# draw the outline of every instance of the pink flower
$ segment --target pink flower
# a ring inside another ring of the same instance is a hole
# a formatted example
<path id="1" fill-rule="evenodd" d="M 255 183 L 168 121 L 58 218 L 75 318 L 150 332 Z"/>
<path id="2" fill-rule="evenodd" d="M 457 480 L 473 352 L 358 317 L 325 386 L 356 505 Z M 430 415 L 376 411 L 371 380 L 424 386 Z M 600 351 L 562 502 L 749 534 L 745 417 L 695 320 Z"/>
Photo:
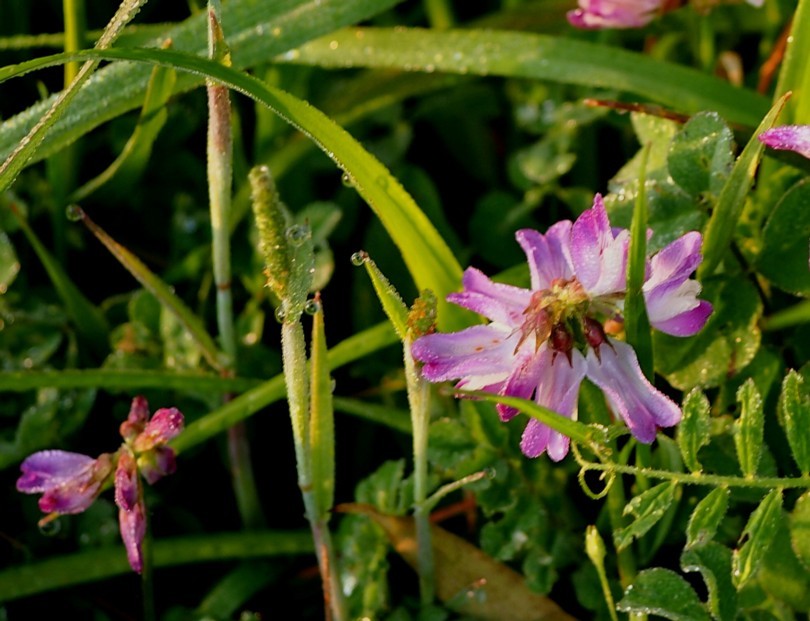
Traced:
<path id="1" fill-rule="evenodd" d="M 759 135 L 758 139 L 768 147 L 779 150 L 790 150 L 810 159 L 810 125 L 788 125 L 773 128 L 766 131 Z"/>
<path id="2" fill-rule="evenodd" d="M 103 454 L 96 459 L 80 454 L 56 450 L 39 451 L 26 458 L 21 465 L 22 474 L 17 482 L 17 490 L 26 493 L 43 493 L 38 505 L 47 515 L 40 523 L 48 522 L 59 515 L 79 513 L 88 508 L 107 484 L 114 478 L 115 499 L 119 509 L 119 525 L 130 565 L 134 571 L 141 573 L 143 566 L 141 546 L 145 531 L 145 507 L 138 472 L 151 484 L 175 469 L 174 451 L 165 444 L 181 432 L 183 427 L 183 415 L 175 408 L 158 409 L 149 421 L 148 405 L 144 397 L 134 397 L 128 418 L 119 429 L 125 442 L 115 454 Z"/>
<path id="3" fill-rule="evenodd" d="M 586 29 L 619 28 L 638 28 L 646 25 L 658 14 L 666 0 L 578 0 L 579 8 L 568 12 L 567 16 L 570 23 L 576 27 Z"/>
<path id="4" fill-rule="evenodd" d="M 585 29 L 622 28 L 639 28 L 648 24 L 653 18 L 667 10 L 668 0 L 578 0 L 578 8 L 567 12 L 568 21 L 575 27 Z M 762 5 L 763 0 L 745 0 L 753 6 L 758 7 Z"/>
<path id="5" fill-rule="evenodd" d="M 517 239 L 527 256 L 531 278 L 531 290 L 495 283 L 475 268 L 465 270 L 462 292 L 449 295 L 448 300 L 488 317 L 490 324 L 474 326 L 456 333 L 427 335 L 414 342 L 411 354 L 423 363 L 422 374 L 429 381 L 457 380 L 460 388 L 534 399 L 538 404 L 575 419 L 577 415 L 577 398 L 581 381 L 587 377 L 602 390 L 613 409 L 641 442 L 653 442 L 657 428 L 675 425 L 681 418 L 680 407 L 651 385 L 641 372 L 633 348 L 607 334 L 606 325 L 621 325 L 625 293 L 629 231 L 611 229 L 601 196 L 596 195 L 593 206 L 572 223 L 566 220 L 551 226 L 545 235 L 533 230 L 518 230 Z M 697 299 L 701 285 L 689 277 L 700 262 L 701 234 L 690 231 L 649 259 L 643 292 L 651 325 L 665 333 L 688 337 L 701 329 L 712 310 L 710 303 Z M 567 455 L 570 439 L 531 418 L 523 434 L 521 449 L 530 458 L 547 452 L 554 461 Z M 517 415 L 516 409 L 499 404 L 497 409 L 504 422 Z"/>

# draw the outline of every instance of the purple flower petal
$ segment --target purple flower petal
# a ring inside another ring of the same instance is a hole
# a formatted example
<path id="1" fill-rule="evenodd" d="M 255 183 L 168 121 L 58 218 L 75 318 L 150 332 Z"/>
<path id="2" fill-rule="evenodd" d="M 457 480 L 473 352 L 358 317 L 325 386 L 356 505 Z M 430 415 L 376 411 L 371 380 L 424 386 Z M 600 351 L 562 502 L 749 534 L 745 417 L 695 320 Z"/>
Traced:
<path id="1" fill-rule="evenodd" d="M 448 295 L 447 300 L 484 316 L 494 322 L 514 327 L 522 323 L 524 309 L 530 303 L 531 291 L 508 285 L 494 282 L 476 268 L 468 268 L 464 273 L 462 284 L 465 291 Z"/>
<path id="2" fill-rule="evenodd" d="M 593 207 L 582 214 L 573 225 L 571 235 L 571 255 L 575 273 L 579 281 L 590 295 L 594 297 L 623 292 L 626 287 L 626 273 L 629 232 L 623 229 L 616 237 L 611 228 L 601 195 L 597 194 L 594 199 Z"/>
<path id="3" fill-rule="evenodd" d="M 764 132 L 758 136 L 759 140 L 767 146 L 774 149 L 781 150 L 790 150 L 810 159 L 810 125 L 788 125 L 773 128 Z"/>
<path id="4" fill-rule="evenodd" d="M 176 469 L 176 460 L 174 451 L 171 448 L 163 446 L 158 446 L 140 456 L 137 461 L 138 467 L 141 473 L 150 485 L 167 475 L 174 473 Z"/>
<path id="5" fill-rule="evenodd" d="M 536 389 L 535 402 L 573 420 L 577 418 L 577 402 L 580 384 L 585 375 L 586 369 L 585 359 L 579 351 L 573 349 L 570 363 L 564 354 L 559 354 L 555 357 L 551 351 L 547 350 L 541 354 L 542 358 L 541 364 L 543 372 Z M 569 451 L 570 438 L 531 418 L 524 431 L 521 442 L 521 450 L 527 457 L 536 457 L 546 452 L 553 461 L 561 461 Z"/>
<path id="6" fill-rule="evenodd" d="M 428 381 L 437 382 L 455 379 L 463 379 L 468 383 L 467 388 L 474 389 L 505 380 L 512 368 L 515 342 L 511 332 L 503 328 L 492 324 L 484 326 L 474 326 L 456 333 L 447 334 L 439 333 L 424 336 L 416 340 L 411 347 L 411 352 L 414 358 L 424 363 L 421 372 Z"/>
<path id="7" fill-rule="evenodd" d="M 499 394 L 527 399 L 533 396 L 540 380 L 541 373 L 545 372 L 543 352 L 534 353 L 533 346 L 521 348 L 519 356 L 515 358 L 511 373 L 500 389 Z M 502 404 L 496 404 L 496 408 L 502 421 L 506 422 L 516 416 L 519 412 L 516 408 Z M 546 351 L 545 343 L 541 348 Z"/>
<path id="8" fill-rule="evenodd" d="M 137 452 L 147 451 L 158 445 L 163 445 L 183 431 L 184 423 L 184 418 L 181 412 L 176 408 L 162 408 L 157 410 L 145 427 L 143 431 L 136 437 L 133 443 L 133 447 Z"/>
<path id="9" fill-rule="evenodd" d="M 145 508 L 142 501 L 139 501 L 130 509 L 119 508 L 119 526 L 122 539 L 124 543 L 129 564 L 134 571 L 140 574 L 143 569 L 143 559 L 142 544 L 145 534 L 146 527 L 145 512 Z"/>
<path id="10" fill-rule="evenodd" d="M 519 230 L 516 234 L 516 239 L 526 254 L 530 271 L 532 292 L 549 288 L 553 280 L 562 279 L 569 279 L 573 274 L 570 246 L 570 241 L 572 224 L 568 219 L 557 223 L 550 227 L 545 235 L 530 229 Z"/>
<path id="11" fill-rule="evenodd" d="M 697 298 L 701 290 L 700 284 L 695 280 L 687 278 L 697 267 L 701 261 L 700 248 L 702 241 L 701 235 L 696 232 L 689 232 L 670 244 L 650 260 L 649 276 L 643 287 L 647 312 L 651 325 L 657 329 L 676 336 L 690 336 L 701 329 L 712 310 L 712 305 Z"/>
<path id="12" fill-rule="evenodd" d="M 575 27 L 587 29 L 616 28 L 636 28 L 641 27 L 649 23 L 663 4 L 663 0 L 578 0 L 579 8 L 568 12 L 568 21 Z"/>
<path id="13" fill-rule="evenodd" d="M 119 527 L 126 550 L 129 563 L 134 571 L 141 573 L 143 566 L 142 543 L 145 533 L 145 509 L 135 459 L 129 450 L 125 448 L 121 450 L 115 476 L 115 501 L 119 509 Z"/>
<path id="14" fill-rule="evenodd" d="M 99 493 L 101 486 L 112 472 L 112 463 L 109 454 L 103 454 L 97 460 L 81 454 L 53 450 L 35 453 L 25 460 L 21 466 L 23 473 L 17 482 L 17 490 L 27 493 L 43 493 L 37 504 L 44 513 L 74 514 L 86 510 L 93 502 Z"/>
<path id="15" fill-rule="evenodd" d="M 136 462 L 130 451 L 124 448 L 121 451 L 115 474 L 115 502 L 122 509 L 131 510 L 138 504 L 140 493 L 139 481 Z"/>
<path id="16" fill-rule="evenodd" d="M 96 460 L 86 455 L 60 450 L 47 450 L 35 453 L 26 458 L 20 466 L 22 474 L 17 481 L 17 490 L 26 493 L 41 493 L 64 484 L 73 479 L 80 477 L 90 471 Z"/>
<path id="17" fill-rule="evenodd" d="M 623 419 L 634 436 L 641 442 L 649 443 L 653 441 L 658 427 L 668 427 L 677 424 L 681 418 L 681 410 L 675 403 L 654 387 L 642 374 L 633 348 L 625 343 L 610 338 L 609 343 L 600 347 L 600 360 L 592 349 L 587 356 L 587 377 L 604 392 L 611 406 Z"/>
<path id="18" fill-rule="evenodd" d="M 137 396 L 133 398 L 127 420 L 120 425 L 119 431 L 121 435 L 125 440 L 130 441 L 143 431 L 149 417 L 149 408 L 147 400 L 142 396 Z"/>

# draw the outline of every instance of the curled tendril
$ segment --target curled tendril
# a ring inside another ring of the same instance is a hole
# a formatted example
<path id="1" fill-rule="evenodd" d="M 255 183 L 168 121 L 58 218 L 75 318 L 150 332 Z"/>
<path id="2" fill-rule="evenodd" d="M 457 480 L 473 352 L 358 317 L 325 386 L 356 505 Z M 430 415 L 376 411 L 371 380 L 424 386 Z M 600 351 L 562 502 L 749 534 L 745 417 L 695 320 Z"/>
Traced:
<path id="1" fill-rule="evenodd" d="M 589 462 L 584 459 L 576 443 L 571 443 L 571 449 L 576 461 L 581 466 L 577 476 L 580 486 L 584 493 L 590 498 L 594 500 L 598 500 L 606 496 L 610 490 L 616 478 L 616 472 L 613 470 L 603 470 L 601 465 Z M 595 471 L 600 472 L 600 480 L 605 481 L 603 489 L 597 492 L 593 490 L 587 482 L 585 477 L 588 471 Z"/>

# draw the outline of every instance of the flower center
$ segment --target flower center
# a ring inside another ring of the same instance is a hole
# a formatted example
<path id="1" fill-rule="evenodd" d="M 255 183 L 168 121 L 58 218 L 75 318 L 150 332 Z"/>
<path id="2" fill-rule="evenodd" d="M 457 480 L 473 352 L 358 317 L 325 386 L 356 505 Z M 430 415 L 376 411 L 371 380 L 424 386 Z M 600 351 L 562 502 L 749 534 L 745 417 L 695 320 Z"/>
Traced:
<path id="1" fill-rule="evenodd" d="M 589 347 L 593 348 L 598 356 L 600 346 L 607 342 L 606 332 L 601 322 L 591 316 L 598 304 L 594 304 L 581 284 L 576 278 L 566 279 L 555 279 L 551 284 L 550 288 L 534 292 L 528 305 L 523 312 L 524 322 L 519 328 L 520 336 L 515 352 L 519 349 L 528 338 L 534 337 L 536 351 L 546 342 L 555 355 L 562 352 L 571 363 L 571 352 L 575 346 L 583 351 Z"/>

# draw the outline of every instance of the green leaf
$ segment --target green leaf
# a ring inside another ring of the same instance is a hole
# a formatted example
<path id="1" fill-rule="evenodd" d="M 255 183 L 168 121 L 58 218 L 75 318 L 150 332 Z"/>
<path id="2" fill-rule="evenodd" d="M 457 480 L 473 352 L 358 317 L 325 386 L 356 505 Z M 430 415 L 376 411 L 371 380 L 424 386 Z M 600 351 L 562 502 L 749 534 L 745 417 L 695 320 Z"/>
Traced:
<path id="1" fill-rule="evenodd" d="M 268 405 L 284 397 L 285 387 L 283 375 L 279 374 L 255 388 L 248 391 L 217 409 L 186 426 L 185 431 L 171 442 L 173 449 L 178 453 L 206 440 L 224 431 L 238 422 L 256 413 Z M 328 351 L 328 364 L 330 371 L 363 357 L 397 341 L 396 337 L 389 324 L 385 322 L 351 336 Z"/>
<path id="2" fill-rule="evenodd" d="M 295 46 L 336 29 L 368 18 L 393 6 L 398 0 L 321 0 L 317 4 L 307 0 L 280 0 L 272 2 L 257 2 L 253 0 L 232 0 L 226 4 L 223 18 L 228 31 L 235 68 L 240 69 L 261 64 Z M 101 124 L 141 105 L 150 74 L 149 68 L 125 63 L 99 69 L 96 79 L 87 84 L 76 94 L 70 107 L 45 135 L 41 146 L 29 163 L 45 158 Z M 201 11 L 180 24 L 161 32 L 156 39 L 141 44 L 145 46 L 157 46 L 171 38 L 173 49 L 207 56 L 207 12 Z M 50 98 L 5 121 L 0 127 L 0 159 L 5 159 L 30 129 L 46 112 L 54 98 Z M 175 93 L 191 90 L 204 81 L 200 76 L 179 75 Z"/>
<path id="3" fill-rule="evenodd" d="M 703 261 L 698 270 L 698 275 L 701 280 L 713 274 L 723 258 L 731 243 L 748 194 L 751 188 L 764 146 L 758 139 L 759 135 L 773 126 L 787 98 L 783 95 L 762 120 L 736 162 L 721 192 L 714 210 L 704 233 L 703 251 Z"/>
<path id="4" fill-rule="evenodd" d="M 99 175 L 78 188 L 69 198 L 69 202 L 82 202 L 85 198 L 105 185 L 119 195 L 137 181 L 147 164 L 151 154 L 154 142 L 169 116 L 165 106 L 176 82 L 176 73 L 168 67 L 154 67 L 147 86 L 144 102 L 137 125 L 118 157 Z M 114 178 L 116 183 L 109 184 Z"/>
<path id="5" fill-rule="evenodd" d="M 710 621 L 710 617 L 694 590 L 681 576 L 671 570 L 660 568 L 654 568 L 640 572 L 633 583 L 627 589 L 622 600 L 618 602 L 617 608 L 623 612 L 656 615 L 672 621 Z"/>
<path id="6" fill-rule="evenodd" d="M 71 55 L 58 55 L 16 66 L 12 74 L 76 58 L 97 58 L 129 60 L 168 65 L 180 70 L 201 74 L 230 88 L 244 93 L 267 106 L 309 136 L 344 170 L 358 192 L 369 204 L 381 221 L 402 253 L 406 264 L 420 289 L 432 289 L 439 299 L 440 317 L 445 330 L 465 324 L 463 311 L 450 305 L 444 298 L 450 292 L 458 288 L 461 277 L 461 268 L 447 245 L 413 199 L 385 167 L 349 134 L 314 107 L 281 90 L 270 87 L 254 77 L 207 60 L 167 50 L 117 50 L 87 51 Z"/>
<path id="7" fill-rule="evenodd" d="M 356 416 L 406 434 L 412 434 L 412 426 L 408 410 L 393 408 L 388 405 L 379 405 L 366 400 L 337 397 L 332 397 L 335 410 Z"/>
<path id="8" fill-rule="evenodd" d="M 201 536 L 153 540 L 153 561 L 156 568 L 232 559 L 293 555 L 310 555 L 313 551 L 311 533 L 302 531 L 253 531 L 238 533 L 211 533 Z M 0 601 L 8 601 L 69 586 L 108 579 L 113 577 L 132 573 L 123 546 L 118 545 L 112 548 L 97 549 L 53 558 L 6 569 L 0 573 Z"/>
<path id="9" fill-rule="evenodd" d="M 734 552 L 732 566 L 732 580 L 739 591 L 755 574 L 775 536 L 781 519 L 782 497 L 782 489 L 773 489 L 763 500 L 757 508 L 751 515 L 744 529 L 741 537 L 742 545 Z"/>
<path id="10" fill-rule="evenodd" d="M 183 391 L 219 393 L 239 393 L 254 388 L 263 382 L 259 379 L 222 377 L 218 375 L 186 372 L 180 373 L 143 369 L 102 369 L 77 369 L 34 371 L 8 371 L 0 372 L 0 391 L 20 392 L 49 387 L 61 389 L 76 388 L 96 388 L 112 391 L 134 391 L 138 389 L 155 388 Z"/>
<path id="11" fill-rule="evenodd" d="M 108 325 L 101 311 L 87 299 L 70 279 L 60 264 L 46 248 L 38 238 L 25 219 L 20 216 L 19 221 L 20 227 L 33 248 L 46 271 L 55 289 L 65 306 L 67 312 L 77 329 L 86 339 L 95 352 L 99 354 L 105 353 L 109 350 L 108 337 Z"/>
<path id="12" fill-rule="evenodd" d="M 708 444 L 710 440 L 710 403 L 703 392 L 696 388 L 687 394 L 682 404 L 683 417 L 677 429 L 677 442 L 685 464 L 690 471 L 695 472 L 701 471 L 702 467 L 698 459 L 698 455 L 700 448 Z"/>
<path id="13" fill-rule="evenodd" d="M 810 492 L 806 492 L 797 501 L 793 511 L 790 515 L 790 534 L 792 546 L 798 558 L 807 570 L 810 571 Z"/>
<path id="14" fill-rule="evenodd" d="M 20 264 L 15 249 L 8 236 L 5 232 L 0 231 L 0 295 L 5 294 L 9 287 L 16 277 L 20 269 Z"/>
<path id="15" fill-rule="evenodd" d="M 634 539 L 638 539 L 648 532 L 663 516 L 676 500 L 677 483 L 667 482 L 655 486 L 634 497 L 624 508 L 623 515 L 633 515 L 634 519 L 628 526 L 614 532 L 614 541 L 617 551 L 621 551 L 628 547 Z"/>
<path id="16" fill-rule="evenodd" d="M 364 252 L 360 251 L 353 256 L 353 261 L 361 261 L 368 274 L 381 305 L 400 339 L 404 342 L 408 336 L 407 331 L 408 309 L 399 294 L 390 282 L 379 269 L 374 261 Z"/>
<path id="17" fill-rule="evenodd" d="M 685 113 L 696 113 L 702 110 L 715 110 L 730 121 L 755 126 L 768 107 L 765 99 L 749 90 L 740 89 L 702 72 L 672 63 L 659 61 L 648 55 L 569 38 L 504 31 L 467 29 L 442 32 L 419 29 L 358 28 L 339 31 L 312 42 L 281 58 L 290 62 L 312 64 L 324 67 L 371 67 L 500 76 L 516 77 L 613 89 L 644 97 Z"/>
<path id="18" fill-rule="evenodd" d="M 729 496 L 729 489 L 718 487 L 709 492 L 696 506 L 689 520 L 686 531 L 686 548 L 703 546 L 712 540 L 727 511 Z"/>
<path id="19" fill-rule="evenodd" d="M 630 242 L 628 253 L 624 317 L 625 323 L 626 341 L 635 349 L 641 370 L 648 379 L 653 379 L 653 349 L 650 324 L 646 311 L 645 299 L 642 290 L 647 264 L 647 242 L 648 220 L 646 191 L 646 169 L 651 145 L 645 145 L 642 151 L 638 183 L 639 189 L 636 198 L 630 232 Z"/>
<path id="20" fill-rule="evenodd" d="M 327 362 L 327 351 L 324 324 L 323 312 L 320 307 L 313 317 L 310 362 L 311 379 L 310 384 L 310 405 L 309 444 L 311 452 L 312 481 L 320 518 L 327 518 L 334 502 L 335 468 L 335 446 L 334 413 L 332 402 L 332 382 Z"/>
<path id="21" fill-rule="evenodd" d="M 794 530 L 794 517 L 796 513 L 795 509 L 790 521 L 784 511 L 781 513 L 776 533 L 757 574 L 757 582 L 767 593 L 797 610 L 805 612 L 810 611 L 810 573 L 807 565 L 800 561 L 797 555 L 799 551 L 799 541 L 793 537 L 798 533 Z M 804 532 L 807 527 L 806 515 L 799 520 L 805 525 L 797 529 Z M 803 506 L 800 512 L 807 513 L 807 507 Z M 806 501 L 800 498 L 799 502 L 806 506 Z M 806 537 L 807 533 L 803 532 L 801 537 Z M 803 548 L 803 553 L 807 553 L 807 548 Z"/>
<path id="22" fill-rule="evenodd" d="M 161 305 L 174 315 L 192 337 L 211 366 L 216 369 L 221 369 L 223 365 L 223 356 L 206 330 L 202 322 L 183 302 L 168 285 L 152 272 L 148 268 L 142 261 L 126 248 L 114 240 L 82 211 L 78 207 L 74 208 L 87 227 L 133 277 L 160 301 Z"/>
<path id="23" fill-rule="evenodd" d="M 802 474 L 806 476 L 810 473 L 810 438 L 807 433 L 810 428 L 810 397 L 802 375 L 793 370 L 789 370 L 784 379 L 778 405 L 779 420 L 782 424 L 794 458 Z"/>
<path id="24" fill-rule="evenodd" d="M 689 120 L 673 138 L 668 157 L 668 169 L 674 181 L 685 191 L 696 198 L 707 192 L 718 195 L 725 183 L 733 163 L 733 135 L 727 125 L 716 112 L 700 112 Z"/>
<path id="25" fill-rule="evenodd" d="M 784 120 L 786 124 L 795 123 L 805 124 L 810 123 L 810 75 L 807 71 L 807 59 L 810 55 L 810 39 L 807 35 L 810 30 L 810 3 L 806 0 L 799 0 L 793 15 L 790 35 L 786 40 L 785 54 L 781 66 L 775 92 L 776 97 L 792 91 L 795 95 L 786 108 L 786 116 Z"/>
<path id="26" fill-rule="evenodd" d="M 48 108 L 34 126 L 16 144 L 0 166 L 0 193 L 5 191 L 36 152 L 50 129 L 59 118 L 64 115 L 66 109 L 84 84 L 94 72 L 100 61 L 99 59 L 91 59 L 84 63 L 68 86 L 51 101 Z M 146 0 L 123 0 L 96 43 L 98 49 L 109 48 L 117 38 L 126 24 L 135 17 Z"/>
<path id="27" fill-rule="evenodd" d="M 732 554 L 729 549 L 717 543 L 710 542 L 704 545 L 685 550 L 681 556 L 680 563 L 684 572 L 699 572 L 703 578 L 708 591 L 708 600 L 707 604 L 712 617 L 718 621 L 735 621 L 738 612 L 737 593 L 731 579 Z"/>
<path id="28" fill-rule="evenodd" d="M 0 470 L 17 463 L 30 454 L 36 451 L 53 447 L 63 443 L 65 438 L 81 427 L 86 419 L 95 399 L 95 391 L 87 390 L 80 392 L 60 393 L 54 390 L 46 390 L 37 402 L 22 412 L 13 442 L 0 442 Z"/>
<path id="29" fill-rule="evenodd" d="M 810 182 L 804 178 L 788 190 L 773 209 L 763 231 L 763 244 L 762 249 L 756 260 L 757 267 L 761 274 L 778 287 L 786 291 L 797 295 L 810 296 L 810 271 L 808 267 L 808 237 L 810 237 Z"/>
<path id="30" fill-rule="evenodd" d="M 762 398 L 753 380 L 749 378 L 737 391 L 737 399 L 740 405 L 741 413 L 734 426 L 734 440 L 741 471 L 746 478 L 753 478 L 756 474 L 762 450 L 764 427 L 764 419 Z"/>
<path id="31" fill-rule="evenodd" d="M 762 303 L 754 286 L 747 279 L 733 278 L 719 278 L 703 282 L 703 291 L 700 297 L 713 303 L 713 312 L 703 329 L 695 337 L 679 338 L 656 332 L 654 336 L 657 370 L 664 375 L 669 383 L 682 390 L 689 390 L 697 386 L 706 388 L 719 385 L 745 367 L 754 357 L 759 347 L 761 336 L 761 331 L 758 324 L 762 311 Z"/>

